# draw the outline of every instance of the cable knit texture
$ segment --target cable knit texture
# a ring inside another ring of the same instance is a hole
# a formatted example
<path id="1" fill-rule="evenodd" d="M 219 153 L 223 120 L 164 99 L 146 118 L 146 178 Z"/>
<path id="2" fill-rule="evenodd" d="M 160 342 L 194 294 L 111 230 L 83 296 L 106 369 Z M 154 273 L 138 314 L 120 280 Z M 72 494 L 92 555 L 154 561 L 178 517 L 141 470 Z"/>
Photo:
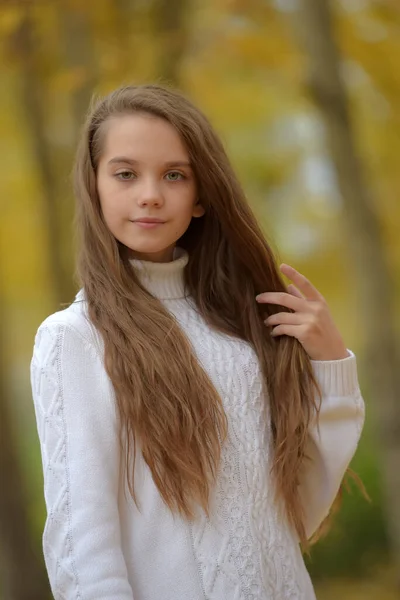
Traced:
<path id="1" fill-rule="evenodd" d="M 47 518 L 43 538 L 43 549 L 53 594 L 57 600 L 313 600 L 315 596 L 299 547 L 297 537 L 273 501 L 274 491 L 270 476 L 272 444 L 268 399 L 257 356 L 249 344 L 211 329 L 197 311 L 192 299 L 185 294 L 183 274 L 189 256 L 178 248 L 170 264 L 131 261 L 142 282 L 172 313 L 189 339 L 198 358 L 221 396 L 228 419 L 228 438 L 224 446 L 217 482 L 212 494 L 209 519 L 200 510 L 192 523 L 170 513 L 162 501 L 148 468 L 140 456 L 136 462 L 135 480 L 140 508 L 135 505 L 122 478 L 114 392 L 103 365 L 103 347 L 100 337 L 87 318 L 84 291 L 80 291 L 70 307 L 47 318 L 38 330 L 31 367 L 32 388 L 42 455 Z M 323 392 L 319 421 L 311 425 L 307 453 L 311 459 L 304 463 L 301 479 L 301 495 L 306 515 L 306 532 L 311 536 L 328 512 L 346 469 L 356 449 L 364 420 L 364 406 L 358 385 L 355 355 L 349 350 L 349 358 L 337 361 L 312 363 Z"/>

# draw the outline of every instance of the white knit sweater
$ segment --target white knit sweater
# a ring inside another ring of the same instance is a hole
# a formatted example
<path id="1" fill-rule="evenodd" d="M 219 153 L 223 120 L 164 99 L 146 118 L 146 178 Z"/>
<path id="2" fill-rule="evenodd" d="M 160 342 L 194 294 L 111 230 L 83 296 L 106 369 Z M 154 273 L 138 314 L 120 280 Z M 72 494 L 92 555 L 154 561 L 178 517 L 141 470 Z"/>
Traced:
<path id="1" fill-rule="evenodd" d="M 199 360 L 221 396 L 229 422 L 228 441 L 224 445 L 218 480 L 211 498 L 211 513 L 208 519 L 199 511 L 194 523 L 172 515 L 163 503 L 146 464 L 140 456 L 136 462 L 135 480 L 140 510 L 134 504 L 120 475 L 120 456 L 113 388 L 103 366 L 101 339 L 86 317 L 84 295 L 81 290 L 70 307 L 47 318 L 38 330 L 31 367 L 32 388 L 43 462 L 45 499 L 48 513 L 43 538 L 44 555 L 54 598 L 60 600 L 310 600 L 315 597 L 295 535 L 274 504 L 271 477 L 271 432 L 268 403 L 256 354 L 248 344 L 210 329 L 184 294 L 183 273 L 188 257 L 180 250 L 171 263 L 133 262 L 143 283 L 152 294 L 158 297 L 175 317 L 191 342 Z M 312 459 L 304 464 L 301 485 L 308 535 L 312 534 L 326 515 L 337 492 L 344 473 L 356 449 L 364 419 L 364 406 L 357 380 L 356 359 L 351 351 L 349 357 L 338 361 L 312 363 L 316 376 L 324 392 L 318 430 L 315 423 L 310 430 L 308 452 Z"/>

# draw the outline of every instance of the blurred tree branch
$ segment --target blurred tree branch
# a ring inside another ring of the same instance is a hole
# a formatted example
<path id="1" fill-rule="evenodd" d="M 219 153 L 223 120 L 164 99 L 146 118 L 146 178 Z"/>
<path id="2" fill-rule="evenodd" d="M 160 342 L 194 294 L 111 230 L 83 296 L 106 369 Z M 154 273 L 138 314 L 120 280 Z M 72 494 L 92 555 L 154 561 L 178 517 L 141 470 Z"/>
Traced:
<path id="1" fill-rule="evenodd" d="M 308 59 L 308 85 L 311 95 L 319 109 L 326 129 L 327 141 L 337 174 L 339 188 L 343 199 L 349 256 L 354 268 L 354 278 L 359 294 L 359 305 L 366 333 L 365 366 L 373 406 L 372 411 L 378 415 L 380 439 L 383 452 L 383 467 L 389 537 L 396 570 L 400 573 L 400 407 L 399 394 L 400 387 L 399 350 L 396 334 L 394 310 L 394 285 L 387 263 L 378 220 L 371 195 L 356 147 L 348 105 L 346 90 L 341 76 L 340 57 L 334 39 L 329 0 L 301 0 L 294 24 Z"/>

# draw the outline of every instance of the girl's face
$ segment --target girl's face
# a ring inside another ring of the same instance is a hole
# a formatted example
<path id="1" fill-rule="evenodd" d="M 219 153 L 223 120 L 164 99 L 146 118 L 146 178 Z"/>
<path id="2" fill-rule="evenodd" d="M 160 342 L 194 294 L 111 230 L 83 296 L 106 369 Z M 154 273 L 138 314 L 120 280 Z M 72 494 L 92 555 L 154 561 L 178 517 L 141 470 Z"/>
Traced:
<path id="1" fill-rule="evenodd" d="M 130 257 L 155 262 L 167 262 L 171 260 L 176 241 L 185 233 L 193 217 L 200 217 L 205 213 L 204 209 L 196 200 L 196 184 L 188 153 L 178 133 L 171 124 L 160 118 L 144 114 L 133 114 L 110 118 L 104 125 L 104 145 L 97 172 L 97 186 L 102 212 L 107 226 L 116 239 L 130 249 Z"/>

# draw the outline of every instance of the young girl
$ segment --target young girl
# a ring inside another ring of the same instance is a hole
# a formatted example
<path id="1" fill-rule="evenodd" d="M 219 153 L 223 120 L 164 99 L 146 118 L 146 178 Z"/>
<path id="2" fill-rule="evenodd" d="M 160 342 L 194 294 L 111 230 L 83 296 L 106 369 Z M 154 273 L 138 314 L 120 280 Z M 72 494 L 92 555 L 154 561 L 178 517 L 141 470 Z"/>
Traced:
<path id="1" fill-rule="evenodd" d="M 62 600 L 312 600 L 315 596 L 300 552 L 328 514 L 358 442 L 363 423 L 364 407 L 357 379 L 356 360 L 336 328 L 324 298 L 305 277 L 286 264 L 279 269 L 294 283 L 286 288 L 271 251 L 247 203 L 221 143 L 204 115 L 179 93 L 154 85 L 120 88 L 98 102 L 86 121 L 76 160 L 75 181 L 80 248 L 78 271 L 82 287 L 71 306 L 48 317 L 37 331 L 31 369 L 32 386 L 43 461 L 45 496 L 48 514 L 43 539 L 45 558 L 54 598 Z"/>

